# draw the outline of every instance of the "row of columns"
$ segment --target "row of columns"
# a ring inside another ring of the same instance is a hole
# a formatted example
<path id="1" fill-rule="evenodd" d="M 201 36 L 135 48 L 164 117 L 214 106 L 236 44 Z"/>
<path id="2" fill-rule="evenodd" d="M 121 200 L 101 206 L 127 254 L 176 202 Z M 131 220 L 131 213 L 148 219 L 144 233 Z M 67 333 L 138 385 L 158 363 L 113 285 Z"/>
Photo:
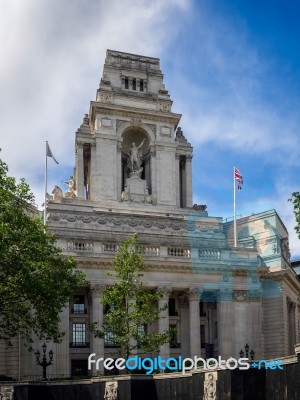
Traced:
<path id="1" fill-rule="evenodd" d="M 194 355 L 201 356 L 200 324 L 199 295 L 199 288 L 194 288 L 187 291 L 187 294 L 189 298 L 189 323 L 190 355 Z M 104 321 L 103 306 L 100 302 L 103 288 L 99 285 L 94 285 L 91 290 L 92 309 L 91 316 L 91 321 L 97 323 L 99 328 L 101 327 Z M 169 308 L 163 309 L 166 303 L 168 303 L 170 294 L 173 289 L 164 287 L 163 287 L 158 289 L 162 293 L 162 297 L 158 301 L 158 308 L 163 310 L 160 313 L 160 318 L 158 322 L 158 332 L 163 333 L 169 329 Z M 104 341 L 103 339 L 92 337 L 91 350 L 98 356 L 103 356 L 104 352 Z M 166 359 L 170 357 L 170 347 L 168 342 L 160 346 L 160 354 L 162 358 Z"/>

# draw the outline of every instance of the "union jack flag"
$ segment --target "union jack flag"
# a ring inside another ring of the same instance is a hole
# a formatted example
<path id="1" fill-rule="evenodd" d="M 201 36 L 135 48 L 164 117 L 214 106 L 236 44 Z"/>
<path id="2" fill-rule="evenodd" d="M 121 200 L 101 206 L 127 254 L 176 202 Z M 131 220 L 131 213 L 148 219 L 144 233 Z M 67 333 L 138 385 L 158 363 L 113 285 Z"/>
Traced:
<path id="1" fill-rule="evenodd" d="M 238 190 L 241 190 L 242 188 L 243 182 L 243 178 L 239 170 L 235 167 L 234 168 L 234 177 L 237 182 L 238 182 L 238 187 L 237 185 Z"/>

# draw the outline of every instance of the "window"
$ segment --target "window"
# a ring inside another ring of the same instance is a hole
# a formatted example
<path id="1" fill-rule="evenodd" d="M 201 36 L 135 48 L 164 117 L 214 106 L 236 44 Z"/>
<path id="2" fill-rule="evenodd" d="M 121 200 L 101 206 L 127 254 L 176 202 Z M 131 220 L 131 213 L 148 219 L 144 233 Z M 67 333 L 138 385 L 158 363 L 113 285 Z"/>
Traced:
<path id="1" fill-rule="evenodd" d="M 147 334 L 148 330 L 147 324 L 143 324 L 139 326 L 138 329 L 138 336 L 142 336 L 146 334 Z M 139 342 L 139 339 L 137 344 L 139 349 L 140 345 L 140 341 Z"/>
<path id="2" fill-rule="evenodd" d="M 169 316 L 176 316 L 179 314 L 176 311 L 175 302 L 175 298 L 171 298 L 170 297 L 168 306 L 169 312 Z"/>
<path id="3" fill-rule="evenodd" d="M 132 89 L 135 90 L 136 90 L 136 78 L 133 78 L 132 83 Z"/>
<path id="4" fill-rule="evenodd" d="M 85 306 L 84 295 L 77 295 L 75 296 L 74 297 L 74 302 L 72 312 L 75 314 L 84 314 L 86 313 Z"/>
<path id="5" fill-rule="evenodd" d="M 140 83 L 140 91 L 143 92 L 144 90 L 144 82 L 141 78 Z"/>
<path id="6" fill-rule="evenodd" d="M 73 340 L 72 347 L 87 347 L 86 338 L 86 324 L 84 323 L 73 323 Z"/>
<path id="7" fill-rule="evenodd" d="M 112 332 L 106 332 L 104 336 L 104 347 L 109 348 L 115 348 L 120 346 L 117 344 L 115 334 Z"/>
<path id="8" fill-rule="evenodd" d="M 129 81 L 128 77 L 125 77 L 125 89 L 129 89 Z"/>

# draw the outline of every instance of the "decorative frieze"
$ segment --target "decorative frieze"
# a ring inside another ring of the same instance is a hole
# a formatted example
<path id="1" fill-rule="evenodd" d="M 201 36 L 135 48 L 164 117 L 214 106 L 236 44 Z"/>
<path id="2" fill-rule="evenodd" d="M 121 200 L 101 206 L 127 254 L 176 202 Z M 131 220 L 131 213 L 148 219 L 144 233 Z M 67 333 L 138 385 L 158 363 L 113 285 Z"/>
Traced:
<path id="1" fill-rule="evenodd" d="M 101 225 L 109 225 L 137 227 L 144 227 L 148 229 L 152 228 L 154 229 L 159 228 L 160 230 L 169 229 L 176 231 L 187 231 L 191 232 L 194 231 L 209 232 L 207 231 L 220 232 L 220 226 L 210 223 L 206 223 L 203 221 L 194 221 L 190 220 L 186 221 L 171 221 L 167 219 L 157 218 L 146 219 L 142 217 L 131 217 L 118 215 L 110 216 L 106 214 L 94 215 L 92 216 L 88 215 L 53 212 L 49 211 L 48 216 L 48 220 L 57 222 L 60 221 L 74 222 L 81 221 L 84 223 L 97 223 Z"/>

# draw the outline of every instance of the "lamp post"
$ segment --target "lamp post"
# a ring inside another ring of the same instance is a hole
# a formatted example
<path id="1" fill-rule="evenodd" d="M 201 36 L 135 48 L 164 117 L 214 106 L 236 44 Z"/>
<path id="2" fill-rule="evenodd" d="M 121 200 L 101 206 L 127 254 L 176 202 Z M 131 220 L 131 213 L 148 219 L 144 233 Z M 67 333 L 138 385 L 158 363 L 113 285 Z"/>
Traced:
<path id="1" fill-rule="evenodd" d="M 243 358 L 245 354 L 246 358 L 249 358 L 249 348 L 250 348 L 248 344 L 246 344 L 245 347 L 245 352 L 241 349 L 240 353 L 239 351 L 240 358 Z M 250 352 L 250 357 L 252 362 L 254 360 L 254 356 L 255 354 L 253 350 L 253 348 Z"/>
<path id="2" fill-rule="evenodd" d="M 41 362 L 40 359 L 40 354 L 39 350 L 38 350 L 34 353 L 36 357 L 36 363 L 43 368 L 43 376 L 42 380 L 44 381 L 47 380 L 46 373 L 46 368 L 51 365 L 52 365 L 53 361 L 53 352 L 51 349 L 49 352 L 49 361 L 47 361 L 46 354 L 47 346 L 45 342 L 42 347 L 43 349 L 43 357 Z"/>

